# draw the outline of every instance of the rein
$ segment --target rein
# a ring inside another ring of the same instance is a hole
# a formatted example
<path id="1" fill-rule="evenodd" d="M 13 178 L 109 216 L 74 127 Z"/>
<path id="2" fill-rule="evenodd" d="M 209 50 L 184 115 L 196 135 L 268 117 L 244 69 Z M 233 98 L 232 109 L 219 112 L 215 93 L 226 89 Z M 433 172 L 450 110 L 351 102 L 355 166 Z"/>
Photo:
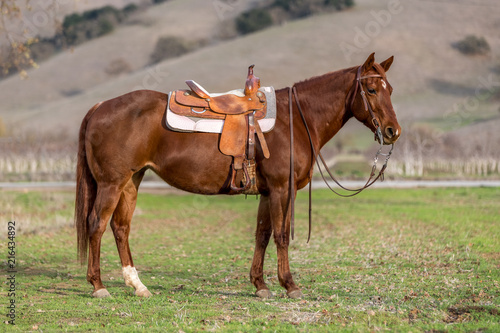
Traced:
<path id="1" fill-rule="evenodd" d="M 293 98 L 295 98 L 295 102 L 307 132 L 313 155 L 312 169 L 316 161 L 318 169 L 323 180 L 329 189 L 334 193 L 342 197 L 353 197 L 372 185 L 379 179 L 384 180 L 384 173 L 395 144 L 391 144 L 391 150 L 387 153 L 382 153 L 383 145 L 383 137 L 380 124 L 376 118 L 370 104 L 367 99 L 366 94 L 361 84 L 361 80 L 374 77 L 383 78 L 381 74 L 373 75 L 361 76 L 362 65 L 358 69 L 354 89 L 349 106 L 352 107 L 359 87 L 365 110 L 370 113 L 372 123 L 376 129 L 376 137 L 380 143 L 380 147 L 375 155 L 374 161 L 369 179 L 366 182 L 362 187 L 355 189 L 350 189 L 340 184 L 338 180 L 333 175 L 326 163 L 320 151 L 316 154 L 311 135 L 299 101 L 296 87 L 289 88 L 289 102 L 290 124 L 290 189 L 291 211 L 291 233 L 292 241 L 294 238 L 294 202 L 293 197 L 295 193 L 293 145 Z M 331 180 L 335 182 L 340 188 L 353 193 L 347 194 L 341 194 L 331 187 L 323 172 L 317 157 L 318 155 L 323 166 Z M 312 218 L 312 178 L 309 184 L 309 227 L 307 243 L 309 242 L 311 234 Z M 380 156 L 384 156 L 385 160 L 383 165 L 378 174 L 375 178 L 378 160 Z"/>

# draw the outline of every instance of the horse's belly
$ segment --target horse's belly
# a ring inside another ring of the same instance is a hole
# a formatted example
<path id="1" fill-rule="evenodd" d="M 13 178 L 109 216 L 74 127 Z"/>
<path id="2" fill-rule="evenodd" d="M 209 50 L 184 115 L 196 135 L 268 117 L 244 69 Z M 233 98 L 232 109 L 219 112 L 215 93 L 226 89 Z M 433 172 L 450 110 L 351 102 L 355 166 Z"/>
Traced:
<path id="1" fill-rule="evenodd" d="M 193 146 L 190 142 L 185 144 L 179 143 L 173 148 L 163 154 L 155 164 L 155 172 L 165 181 L 170 185 L 179 189 L 193 193 L 208 194 L 228 193 L 232 157 L 221 154 L 217 147 L 217 141 L 213 142 L 213 145 L 206 142 L 198 141 L 198 144 Z"/>

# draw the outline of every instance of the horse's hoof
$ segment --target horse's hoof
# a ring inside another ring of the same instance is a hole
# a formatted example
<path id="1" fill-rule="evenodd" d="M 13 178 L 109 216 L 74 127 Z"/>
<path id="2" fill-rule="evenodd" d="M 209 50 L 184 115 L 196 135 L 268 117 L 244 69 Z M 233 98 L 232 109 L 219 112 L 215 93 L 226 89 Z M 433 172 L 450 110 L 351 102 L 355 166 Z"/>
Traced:
<path id="1" fill-rule="evenodd" d="M 146 288 L 143 288 L 143 289 L 135 291 L 135 294 L 136 296 L 148 298 L 152 296 L 151 292 Z"/>
<path id="2" fill-rule="evenodd" d="M 260 289 L 262 290 L 258 290 L 255 294 L 260 298 L 265 299 L 272 298 L 273 296 L 272 292 L 268 289 Z"/>
<path id="3" fill-rule="evenodd" d="M 299 291 L 298 289 L 296 290 L 294 290 L 288 293 L 287 294 L 289 298 L 295 299 L 299 299 L 304 297 L 304 296 L 300 289 Z"/>
<path id="4" fill-rule="evenodd" d="M 93 297 L 100 298 L 111 297 L 110 293 L 106 290 L 108 289 L 103 288 L 93 292 L 92 295 Z"/>

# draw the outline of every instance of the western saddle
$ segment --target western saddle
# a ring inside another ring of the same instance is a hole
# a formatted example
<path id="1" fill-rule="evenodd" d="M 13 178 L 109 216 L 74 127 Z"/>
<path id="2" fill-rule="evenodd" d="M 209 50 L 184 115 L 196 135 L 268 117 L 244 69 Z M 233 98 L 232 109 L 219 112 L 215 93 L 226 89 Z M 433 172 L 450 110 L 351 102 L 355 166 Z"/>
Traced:
<path id="1" fill-rule="evenodd" d="M 267 106 L 265 93 L 259 91 L 260 85 L 260 79 L 253 74 L 253 65 L 249 67 L 245 88 L 241 91 L 237 90 L 222 94 L 211 94 L 198 84 L 191 80 L 185 81 L 191 90 L 179 90 L 172 92 L 170 99 L 170 108 L 172 112 L 183 116 L 212 119 L 223 119 L 224 123 L 219 142 L 219 150 L 224 154 L 233 157 L 230 188 L 234 191 L 249 194 L 258 194 L 255 176 L 255 135 L 257 135 L 265 158 L 269 158 L 269 151 L 264 136 L 257 120 L 262 119 L 266 116 Z M 243 170 L 244 178 L 242 186 L 235 185 L 236 174 L 238 170 Z"/>

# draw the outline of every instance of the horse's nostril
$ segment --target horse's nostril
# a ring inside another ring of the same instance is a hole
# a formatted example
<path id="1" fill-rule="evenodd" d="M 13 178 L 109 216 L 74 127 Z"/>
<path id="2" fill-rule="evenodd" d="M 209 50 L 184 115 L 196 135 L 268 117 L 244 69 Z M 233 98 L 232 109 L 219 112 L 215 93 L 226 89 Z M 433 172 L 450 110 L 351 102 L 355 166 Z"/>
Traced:
<path id="1" fill-rule="evenodd" d="M 388 138 L 392 138 L 394 135 L 394 129 L 391 127 L 386 127 L 385 131 Z"/>

